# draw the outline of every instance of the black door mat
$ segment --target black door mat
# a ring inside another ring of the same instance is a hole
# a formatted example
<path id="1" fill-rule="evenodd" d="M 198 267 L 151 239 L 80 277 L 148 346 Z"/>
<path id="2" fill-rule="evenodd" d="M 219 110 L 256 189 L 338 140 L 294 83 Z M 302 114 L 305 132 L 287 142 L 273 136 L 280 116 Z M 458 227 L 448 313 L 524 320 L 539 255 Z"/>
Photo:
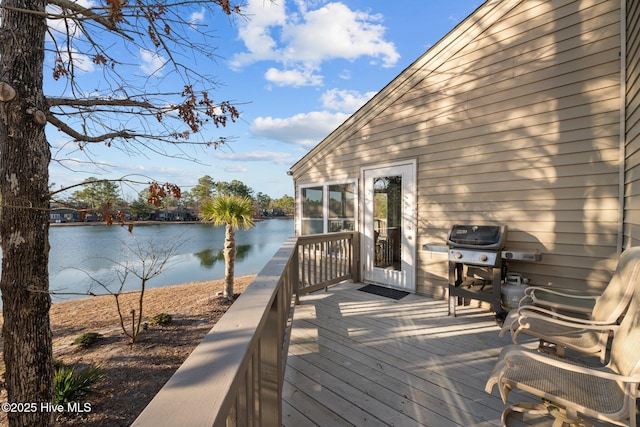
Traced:
<path id="1" fill-rule="evenodd" d="M 358 290 L 372 294 L 385 297 L 395 299 L 393 300 L 398 300 L 410 294 L 409 292 L 393 289 L 371 284 L 369 284 L 359 289 Z"/>

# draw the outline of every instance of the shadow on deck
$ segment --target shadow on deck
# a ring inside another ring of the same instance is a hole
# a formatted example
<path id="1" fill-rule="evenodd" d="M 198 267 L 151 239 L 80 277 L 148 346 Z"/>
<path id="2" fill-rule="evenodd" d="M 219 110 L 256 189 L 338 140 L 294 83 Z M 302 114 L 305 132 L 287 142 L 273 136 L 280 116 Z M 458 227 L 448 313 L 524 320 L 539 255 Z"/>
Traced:
<path id="1" fill-rule="evenodd" d="M 496 390 L 491 396 L 484 391 L 485 384 L 503 346 L 512 343 L 509 337 L 498 337 L 499 328 L 491 311 L 471 305 L 459 308 L 458 317 L 449 317 L 447 301 L 412 295 L 396 301 L 358 291 L 362 284 L 346 283 L 303 297 L 295 312 L 283 389 L 283 425 L 290 426 L 467 426 L 498 426 L 504 406 Z M 548 419 L 529 418 L 522 425 L 551 425 Z M 526 397 L 513 392 L 513 401 L 527 401 Z"/>

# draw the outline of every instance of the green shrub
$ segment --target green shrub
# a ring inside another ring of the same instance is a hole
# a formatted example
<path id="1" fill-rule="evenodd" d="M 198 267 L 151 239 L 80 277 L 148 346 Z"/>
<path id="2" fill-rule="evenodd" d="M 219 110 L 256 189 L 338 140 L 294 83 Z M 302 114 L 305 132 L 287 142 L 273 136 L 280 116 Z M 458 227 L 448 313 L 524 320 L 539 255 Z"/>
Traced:
<path id="1" fill-rule="evenodd" d="M 60 361 L 54 361 L 54 369 L 55 403 L 59 404 L 76 401 L 78 398 L 91 391 L 91 386 L 104 377 L 104 373 L 100 368 L 92 366 L 82 369 L 78 369 L 74 366 L 66 365 Z"/>
<path id="2" fill-rule="evenodd" d="M 78 337 L 74 340 L 72 344 L 81 346 L 83 348 L 87 348 L 93 345 L 101 339 L 103 338 L 102 334 L 94 332 L 87 332 Z"/>
<path id="3" fill-rule="evenodd" d="M 172 317 L 170 314 L 164 313 L 160 313 L 150 318 L 149 323 L 161 325 L 166 325 L 172 322 Z"/>

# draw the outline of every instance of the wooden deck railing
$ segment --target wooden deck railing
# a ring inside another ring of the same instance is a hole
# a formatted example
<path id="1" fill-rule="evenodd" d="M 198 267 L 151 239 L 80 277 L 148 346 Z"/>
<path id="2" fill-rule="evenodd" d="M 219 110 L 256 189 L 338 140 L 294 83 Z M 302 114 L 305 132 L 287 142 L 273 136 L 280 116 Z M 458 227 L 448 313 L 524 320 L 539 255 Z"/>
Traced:
<path id="1" fill-rule="evenodd" d="M 205 337 L 134 422 L 132 426 L 181 425 L 197 427 L 228 426 L 282 426 L 281 400 L 284 375 L 293 308 L 294 296 L 351 278 L 357 279 L 357 233 L 338 233 L 289 239 Z"/>
<path id="2" fill-rule="evenodd" d="M 358 234 L 353 232 L 338 232 L 340 233 L 321 234 L 301 236 L 298 238 L 300 273 L 299 294 L 309 293 L 349 279 L 359 282 L 359 243 Z"/>

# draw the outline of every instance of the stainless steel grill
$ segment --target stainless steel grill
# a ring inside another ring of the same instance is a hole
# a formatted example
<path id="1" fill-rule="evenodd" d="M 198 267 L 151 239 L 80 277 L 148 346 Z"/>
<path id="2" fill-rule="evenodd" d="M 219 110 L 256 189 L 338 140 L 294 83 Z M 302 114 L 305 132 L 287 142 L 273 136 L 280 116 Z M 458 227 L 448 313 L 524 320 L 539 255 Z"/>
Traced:
<path id="1" fill-rule="evenodd" d="M 481 225 L 465 225 L 457 224 L 452 227 L 449 233 L 447 241 L 449 256 L 449 315 L 456 315 L 456 306 L 463 303 L 465 299 L 472 299 L 489 302 L 494 312 L 498 313 L 502 312 L 501 302 L 501 285 L 504 274 L 503 267 L 502 249 L 504 249 L 507 235 L 507 226 Z"/>

